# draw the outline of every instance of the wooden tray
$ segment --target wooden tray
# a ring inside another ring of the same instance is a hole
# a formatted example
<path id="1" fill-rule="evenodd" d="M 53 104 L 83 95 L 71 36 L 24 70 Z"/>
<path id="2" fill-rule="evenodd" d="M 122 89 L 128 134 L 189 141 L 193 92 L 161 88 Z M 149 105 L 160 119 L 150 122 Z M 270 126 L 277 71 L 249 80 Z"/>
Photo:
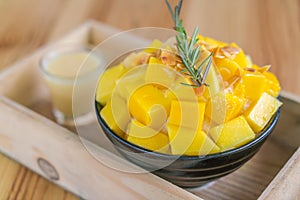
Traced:
<path id="1" fill-rule="evenodd" d="M 39 72 L 38 65 L 40 56 L 49 49 L 61 44 L 84 45 L 95 45 L 119 30 L 113 28 L 95 21 L 89 21 L 84 24 L 59 41 L 40 49 L 31 56 L 15 64 L 0 74 L 0 151 L 26 166 L 51 181 L 85 199 L 139 199 L 143 198 L 158 199 L 251 199 L 264 198 L 279 199 L 293 197 L 299 197 L 300 185 L 300 151 L 299 147 L 300 143 L 300 101 L 298 97 L 294 97 L 282 91 L 281 99 L 284 104 L 281 110 L 281 116 L 276 129 L 255 157 L 235 172 L 203 187 L 186 190 L 180 188 L 150 173 L 136 174 L 122 172 L 105 166 L 88 153 L 73 129 L 67 129 L 55 123 L 51 111 L 51 104 L 49 95 Z M 121 162 L 114 162 L 112 156 L 98 146 L 111 148 L 109 141 L 102 134 L 98 145 L 88 142 L 89 147 L 97 157 L 123 167 L 130 167 Z M 83 139 L 95 142 L 96 140 L 88 135 Z"/>

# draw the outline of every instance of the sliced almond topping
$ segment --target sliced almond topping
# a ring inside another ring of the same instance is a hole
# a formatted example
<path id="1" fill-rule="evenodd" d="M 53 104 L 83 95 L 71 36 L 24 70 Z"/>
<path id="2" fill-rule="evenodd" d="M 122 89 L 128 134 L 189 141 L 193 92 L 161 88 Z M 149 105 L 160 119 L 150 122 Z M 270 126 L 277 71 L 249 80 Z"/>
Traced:
<path id="1" fill-rule="evenodd" d="M 255 69 L 254 68 L 250 68 L 248 67 L 244 69 L 245 71 L 254 72 L 255 72 Z"/>
<path id="2" fill-rule="evenodd" d="M 256 69 L 257 71 L 263 73 L 269 70 L 271 66 L 272 65 L 267 65 L 260 67 Z"/>
<path id="3" fill-rule="evenodd" d="M 221 51 L 224 55 L 225 56 L 229 58 L 230 58 L 234 59 L 235 57 L 241 50 L 238 48 L 230 46 L 226 46 L 224 47 L 223 47 L 220 49 Z"/>
<path id="4" fill-rule="evenodd" d="M 164 65 L 165 64 L 171 66 L 175 66 L 177 64 L 177 60 L 179 59 L 177 59 L 175 54 L 167 51 L 161 51 L 161 53 L 160 57 Z"/>

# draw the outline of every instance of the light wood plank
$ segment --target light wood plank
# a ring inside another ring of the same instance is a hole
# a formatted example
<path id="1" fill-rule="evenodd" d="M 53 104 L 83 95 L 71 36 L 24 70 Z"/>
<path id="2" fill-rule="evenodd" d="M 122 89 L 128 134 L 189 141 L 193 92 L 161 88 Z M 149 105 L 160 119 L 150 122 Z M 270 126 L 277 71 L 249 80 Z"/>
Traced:
<path id="1" fill-rule="evenodd" d="M 259 198 L 260 199 L 270 199 L 274 200 L 287 199 L 300 199 L 300 147 L 298 150 L 287 163 L 276 177 L 262 194 Z"/>
<path id="2" fill-rule="evenodd" d="M 8 137 L 12 145 L 9 149 L 1 148 L 4 153 L 15 152 L 11 155 L 23 164 L 49 179 L 51 179 L 50 174 L 45 173 L 37 162 L 39 158 L 46 159 L 54 168 L 58 172 L 57 176 L 58 180 L 54 179 L 55 183 L 65 188 L 86 199 L 145 199 L 149 198 L 158 199 L 200 199 L 186 191 L 151 174 L 147 173 L 140 173 L 136 174 L 132 173 L 118 171 L 108 167 L 99 162 L 86 151 L 78 136 L 58 126 L 54 123 L 27 109 L 2 97 L 0 99 L 0 105 L 2 112 L 0 114 L 0 121 L 5 119 L 7 123 L 1 130 L 1 134 Z M 57 198 L 63 194 L 60 192 L 51 193 L 52 189 L 56 192 L 57 188 L 47 188 L 47 183 L 41 182 L 39 185 L 45 184 L 44 189 L 35 194 L 33 198 L 40 199 L 42 194 L 46 196 L 52 194 L 58 195 Z M 101 158 L 111 160 L 112 156 L 103 152 L 104 151 L 93 145 L 88 147 Z M 16 119 L 18 122 L 18 126 L 13 126 Z M 27 130 L 26 135 L 22 135 L 23 130 Z M 121 166 L 122 163 L 113 162 Z M 122 168 L 130 168 L 130 166 L 125 166 Z M 10 116 L 5 115 L 10 112 Z"/>
<path id="3" fill-rule="evenodd" d="M 0 162 L 2 163 L 0 166 L 0 186 L 1 190 L 0 195 L 0 199 L 8 199 L 11 194 L 11 191 L 13 187 L 15 179 L 18 175 L 19 169 L 20 171 L 21 166 L 15 162 L 2 155 L 0 155 Z"/>

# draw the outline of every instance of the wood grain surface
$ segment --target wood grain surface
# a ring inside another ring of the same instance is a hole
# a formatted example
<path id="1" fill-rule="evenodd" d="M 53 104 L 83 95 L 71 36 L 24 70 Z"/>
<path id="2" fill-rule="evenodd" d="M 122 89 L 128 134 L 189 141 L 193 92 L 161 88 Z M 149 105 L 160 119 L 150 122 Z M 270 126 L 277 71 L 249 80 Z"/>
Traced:
<path id="1" fill-rule="evenodd" d="M 271 64 L 273 72 L 278 76 L 283 88 L 287 91 L 300 95 L 300 5 L 300 0 L 189 0 L 184 3 L 183 12 L 183 19 L 190 33 L 194 26 L 199 26 L 201 34 L 214 37 L 229 42 L 233 41 L 240 45 L 253 59 L 258 65 Z M 172 21 L 162 0 L 84 0 L 63 0 L 9 0 L 0 0 L 0 70 L 4 70 L 18 60 L 32 53 L 39 47 L 57 39 L 88 19 L 94 19 L 125 30 L 131 28 L 152 26 L 172 28 Z M 77 197 L 67 192 L 1 154 L 0 155 L 0 199 L 77 199 Z M 171 0 L 172 4 L 177 1 Z"/>

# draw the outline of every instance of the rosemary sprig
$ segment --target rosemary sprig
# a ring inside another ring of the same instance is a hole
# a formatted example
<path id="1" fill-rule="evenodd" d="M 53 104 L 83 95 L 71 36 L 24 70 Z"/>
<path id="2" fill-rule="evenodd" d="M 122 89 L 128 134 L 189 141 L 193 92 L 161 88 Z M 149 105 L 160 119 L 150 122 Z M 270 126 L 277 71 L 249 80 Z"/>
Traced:
<path id="1" fill-rule="evenodd" d="M 188 85 L 194 87 L 199 87 L 203 85 L 207 85 L 205 81 L 212 62 L 212 56 L 213 52 L 201 63 L 197 67 L 197 63 L 199 59 L 200 53 L 200 47 L 201 46 L 197 45 L 198 40 L 197 36 L 198 32 L 198 27 L 195 28 L 191 38 L 189 39 L 186 32 L 181 19 L 179 18 L 183 0 L 180 0 L 175 7 L 173 11 L 169 2 L 165 0 L 166 3 L 171 15 L 175 25 L 174 29 L 177 31 L 176 39 L 178 52 L 183 64 L 185 67 L 185 69 L 181 71 L 184 74 L 189 76 L 194 84 L 183 84 Z M 207 61 L 209 61 L 205 68 L 204 73 L 203 70 L 204 66 Z"/>

